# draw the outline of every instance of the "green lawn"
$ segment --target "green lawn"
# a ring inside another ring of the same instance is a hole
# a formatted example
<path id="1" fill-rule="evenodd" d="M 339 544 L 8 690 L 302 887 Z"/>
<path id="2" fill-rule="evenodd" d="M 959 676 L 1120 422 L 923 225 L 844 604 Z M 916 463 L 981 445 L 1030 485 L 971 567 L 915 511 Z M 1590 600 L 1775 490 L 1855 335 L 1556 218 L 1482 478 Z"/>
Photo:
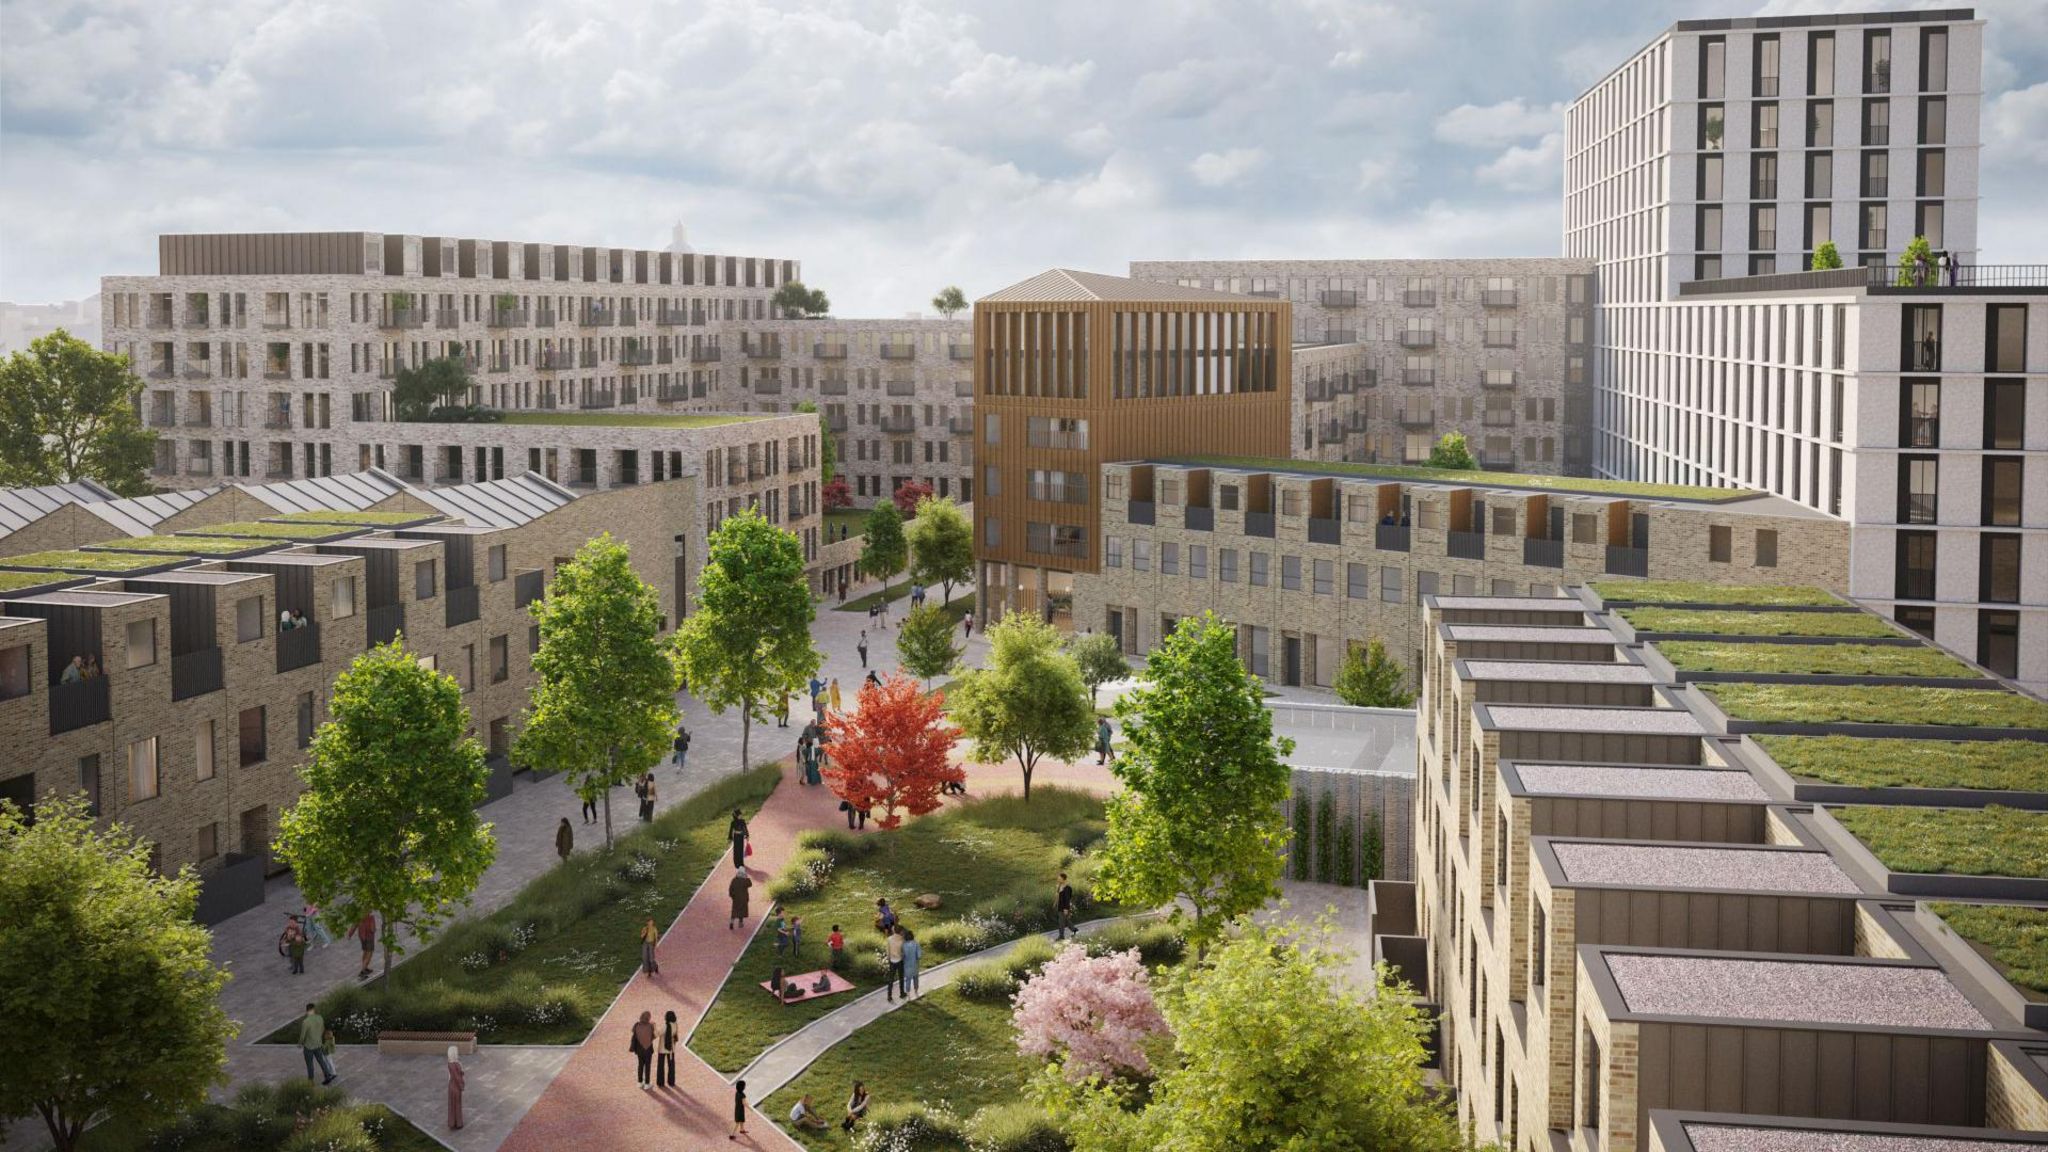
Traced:
<path id="1" fill-rule="evenodd" d="M 348 524 L 256 521 L 242 521 L 206 525 L 181 534 L 216 537 L 247 537 L 263 539 L 296 540 L 324 540 L 366 530 L 366 526 Z"/>
<path id="2" fill-rule="evenodd" d="M 1860 787 L 1915 787 L 2031 791 L 2048 791 L 2048 745 L 2030 741 L 1940 741 L 1831 736 L 1792 736 L 1764 735 L 1754 737 L 1777 764 L 1790 774 L 1824 783 Z"/>
<path id="3" fill-rule="evenodd" d="M 1567 492 L 1720 503 L 1755 497 L 1757 493 L 1752 490 L 1627 482 L 1594 478 L 1528 474 L 1479 470 L 1441 469 L 1415 465 L 1389 465 L 1257 457 L 1197 456 L 1164 459 L 1159 462 L 1173 465 L 1394 479 L 1503 488 L 1523 488 Z"/>
<path id="4" fill-rule="evenodd" d="M 706 415 L 620 412 L 553 412 L 543 411 L 504 412 L 501 423 L 512 425 L 595 426 L 693 428 L 712 427 L 769 417 L 763 416 L 730 414 Z"/>
<path id="5" fill-rule="evenodd" d="M 292 1078 L 274 1084 L 256 1083 L 243 1088 L 231 1105 L 207 1103 L 177 1121 L 147 1131 L 113 1118 L 87 1131 L 78 1144 L 82 1152 L 306 1152 L 332 1149 L 353 1152 L 441 1152 L 442 1144 L 381 1103 L 351 1102 L 342 1088 L 315 1086 L 311 1081 Z M 46 1131 L 40 1120 L 23 1119 L 23 1130 L 41 1134 Z"/>
<path id="6" fill-rule="evenodd" d="M 886 587 L 838 605 L 835 610 L 850 612 L 856 611 L 864 613 L 872 606 L 886 601 L 892 603 L 908 596 L 911 585 L 907 580 L 899 584 Z"/>
<path id="7" fill-rule="evenodd" d="M 21 572 L 0 570 L 0 592 L 6 592 L 63 582 L 73 578 L 62 573 L 40 572 Z M 0 560 L 0 563 L 13 562 L 11 560 Z"/>
<path id="8" fill-rule="evenodd" d="M 1972 905 L 1934 902 L 1929 909 L 1983 954 L 2030 999 L 2048 1001 L 2048 908 L 2007 905 Z"/>
<path id="9" fill-rule="evenodd" d="M 2034 728 L 2048 727 L 2048 704 L 2004 690 L 1899 686 L 1858 686 L 1763 684 L 1728 682 L 1698 684 L 1732 719 L 1781 723 L 1848 723 Z"/>
<path id="10" fill-rule="evenodd" d="M 279 547 L 279 542 L 244 538 L 162 535 L 148 535 L 85 545 L 85 549 L 92 552 L 138 552 L 196 556 L 235 555 L 269 547 Z M 162 563 L 162 558 L 153 562 Z"/>
<path id="11" fill-rule="evenodd" d="M 1818 606 L 1843 604 L 1841 599 L 1821 589 L 1799 586 L 1764 586 L 1752 587 L 1702 582 L 1659 580 L 1594 581 L 1588 586 L 1605 601 L 1614 602 L 1718 604 L 1757 606 Z"/>
<path id="12" fill-rule="evenodd" d="M 630 803 L 614 807 L 615 827 L 624 832 L 612 852 L 581 852 L 527 884 L 505 907 L 487 916 L 456 922 L 414 957 L 393 969 L 388 990 L 381 982 L 337 988 L 320 1001 L 320 1009 L 343 1043 L 369 1042 L 380 1029 L 419 1030 L 477 1029 L 484 1043 L 569 1044 L 580 1042 L 640 961 L 637 930 L 648 915 L 664 926 L 672 922 L 728 847 L 725 828 L 735 805 L 753 810 L 773 791 L 783 771 L 779 765 L 765 764 L 720 782 L 644 826 L 634 821 Z M 601 828 L 575 825 L 579 847 L 601 842 Z M 296 1034 L 289 1023 L 266 1039 L 282 1043 Z M 653 866 L 644 878 L 630 874 L 643 860 Z M 525 844 L 517 850 L 553 850 Z"/>
<path id="13" fill-rule="evenodd" d="M 1887 869 L 1899 872 L 2048 879 L 2048 812 L 2024 811 L 1998 806 L 1977 809 L 1871 806 L 1848 806 L 1828 809 L 1847 831 L 1863 843 Z"/>
<path id="14" fill-rule="evenodd" d="M 846 529 L 849 540 L 864 539 L 864 530 L 868 510 L 852 508 L 837 508 L 824 511 L 823 517 L 827 543 L 839 541 L 841 528 Z"/>
<path id="15" fill-rule="evenodd" d="M 1680 670 L 1749 673 L 1787 673 L 1978 679 L 1979 674 L 1963 663 L 1935 648 L 1858 644 L 1786 644 L 1668 641 L 1655 644 L 1655 648 Z"/>
<path id="16" fill-rule="evenodd" d="M 440 514 L 432 512 L 323 510 L 285 513 L 265 519 L 278 522 L 385 527 L 408 525 L 440 519 Z"/>
<path id="17" fill-rule="evenodd" d="M 1074 855 L 1070 845 L 1090 843 L 1102 831 L 1101 801 L 1084 793 L 1041 786 L 1027 803 L 1017 796 L 997 796 L 910 821 L 889 833 L 874 830 L 842 851 L 827 880 L 815 893 L 789 895 L 785 910 L 804 919 L 803 954 L 793 959 L 777 960 L 773 933 L 764 929 L 754 938 L 691 1039 L 690 1047 L 721 1072 L 734 1073 L 777 1040 L 881 984 L 881 975 L 857 953 L 872 956 L 881 946 L 872 926 L 876 898 L 886 896 L 923 943 L 925 969 L 1030 930 L 1050 927 L 1056 875 Z M 845 975 L 856 985 L 853 993 L 791 1005 L 777 1003 L 759 986 L 779 963 L 791 974 L 822 968 L 827 962 L 826 936 L 835 922 L 846 932 L 849 956 Z M 944 905 L 934 913 L 916 910 L 911 903 L 922 893 L 938 893 Z M 1086 899 L 1086 860 L 1066 868 L 1078 893 Z M 772 900 L 769 889 L 754 891 L 756 915 L 765 914 Z M 1114 908 L 1089 906 L 1083 913 L 1088 919 L 1115 913 Z"/>
<path id="18" fill-rule="evenodd" d="M 173 562 L 173 558 L 157 555 L 128 554 L 74 550 L 51 550 L 0 558 L 0 565 L 19 568 L 35 568 L 69 570 L 84 573 L 117 573 L 160 566 Z M 46 574 L 37 578 L 36 583 L 57 578 Z"/>
<path id="19" fill-rule="evenodd" d="M 1727 610 L 1696 610 L 1644 607 L 1622 609 L 1618 613 L 1640 632 L 1661 633 L 1687 633 L 1738 636 L 1782 636 L 1868 638 L 1896 637 L 1902 635 L 1881 618 L 1862 612 L 1783 612 Z"/>

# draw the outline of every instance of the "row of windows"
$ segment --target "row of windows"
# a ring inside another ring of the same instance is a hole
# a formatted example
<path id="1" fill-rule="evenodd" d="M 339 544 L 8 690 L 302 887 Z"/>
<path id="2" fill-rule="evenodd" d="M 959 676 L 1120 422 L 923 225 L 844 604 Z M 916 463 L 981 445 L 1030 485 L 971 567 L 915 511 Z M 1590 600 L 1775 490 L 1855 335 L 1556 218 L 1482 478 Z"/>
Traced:
<path id="1" fill-rule="evenodd" d="M 1878 29 L 1863 32 L 1860 68 L 1856 74 L 1863 92 L 1881 94 L 1893 92 L 1893 29 Z M 1750 94 L 1761 99 L 1781 95 L 1781 38 L 1776 33 L 1759 33 L 1750 39 L 1751 56 L 1749 64 Z M 1805 92 L 1814 96 L 1828 96 L 1836 92 L 1837 52 L 1835 31 L 1807 33 L 1806 38 Z M 1918 90 L 1943 92 L 1949 85 L 1949 30 L 1943 26 L 1919 29 Z M 1727 95 L 1728 66 L 1726 37 L 1705 35 L 1698 40 L 1699 99 L 1721 99 Z"/>

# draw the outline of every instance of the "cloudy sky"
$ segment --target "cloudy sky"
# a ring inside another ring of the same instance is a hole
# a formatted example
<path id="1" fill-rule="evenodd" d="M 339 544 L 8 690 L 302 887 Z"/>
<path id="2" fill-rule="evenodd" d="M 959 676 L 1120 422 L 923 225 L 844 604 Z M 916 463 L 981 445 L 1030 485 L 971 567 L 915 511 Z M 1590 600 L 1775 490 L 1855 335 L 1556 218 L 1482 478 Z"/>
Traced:
<path id="1" fill-rule="evenodd" d="M 680 219 L 698 250 L 798 258 L 841 315 L 893 315 L 924 307 L 936 288 L 956 282 L 972 297 L 1056 264 L 1120 272 L 1131 258 L 1550 255 L 1559 249 L 1559 106 L 1677 18 L 1872 7 L 1821 0 L 991 0 L 985 3 L 757 0 L 8 0 L 0 9 L 0 301 L 41 302 L 89 295 L 101 274 L 153 272 L 156 233 L 167 231 L 365 230 L 658 247 Z M 1982 234 L 1986 262 L 2048 262 L 2039 190 L 2048 184 L 2048 2 L 1978 0 L 1987 28 Z"/>

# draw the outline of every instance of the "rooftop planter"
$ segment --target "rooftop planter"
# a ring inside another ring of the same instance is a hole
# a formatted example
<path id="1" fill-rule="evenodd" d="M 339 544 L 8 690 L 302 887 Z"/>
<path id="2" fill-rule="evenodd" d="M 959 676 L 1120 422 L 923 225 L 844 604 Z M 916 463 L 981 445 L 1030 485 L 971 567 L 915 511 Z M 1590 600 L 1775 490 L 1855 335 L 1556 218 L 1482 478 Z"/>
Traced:
<path id="1" fill-rule="evenodd" d="M 99 574 L 128 574 L 145 571 L 154 571 L 184 563 L 183 559 L 160 555 L 72 550 L 54 550 L 0 559 L 0 567 L 62 572 L 66 571 Z"/>
<path id="2" fill-rule="evenodd" d="M 119 552 L 152 553 L 198 557 L 236 557 L 279 546 L 277 542 L 243 538 L 150 535 L 102 542 L 85 546 L 85 550 L 92 552 Z"/>
<path id="3" fill-rule="evenodd" d="M 1609 606 L 1648 604 L 1672 606 L 1723 606 L 1790 607 L 1795 606 L 1840 607 L 1844 602 L 1825 590 L 1799 586 L 1768 586 L 1748 587 L 1700 582 L 1657 580 L 1593 581 L 1589 586 Z"/>
<path id="4" fill-rule="evenodd" d="M 1943 930 L 1957 938 L 1971 953 L 2018 993 L 2021 1004 L 2015 1005 L 2030 1027 L 2048 1027 L 2048 908 L 2007 905 L 1987 905 L 1940 902 L 1920 907 L 1921 923 L 1937 930 L 1930 934 L 1940 936 Z"/>
<path id="5" fill-rule="evenodd" d="M 1852 805 L 1814 809 L 1811 826 L 1821 840 L 1843 850 L 1837 855 L 1853 874 L 1860 870 L 1877 888 L 1901 895 L 1962 898 L 2040 900 L 2048 897 L 2048 814 L 1994 806 L 1975 809 Z"/>
<path id="6" fill-rule="evenodd" d="M 180 536 L 209 537 L 233 537 L 302 542 L 324 542 L 364 531 L 360 526 L 308 523 L 277 523 L 265 521 L 244 521 L 207 525 L 176 534 Z"/>
<path id="7" fill-rule="evenodd" d="M 1860 611 L 1827 612 L 1813 611 L 1758 611 L 1639 607 L 1621 609 L 1617 614 L 1638 633 L 1673 636 L 1728 636 L 1860 638 L 1899 638 L 1899 634 L 1883 619 Z"/>
<path id="8" fill-rule="evenodd" d="M 2032 729 L 2029 740 L 2048 740 L 2048 704 L 2001 689 L 1878 685 L 1768 684 L 1727 682 L 1697 685 L 1730 720 L 1777 725 L 1898 725 L 1904 727 L 1946 727 L 1988 729 Z"/>
<path id="9" fill-rule="evenodd" d="M 329 510 L 317 510 L 287 513 L 264 518 L 264 523 L 270 523 L 380 527 L 411 526 L 441 518 L 439 513 L 424 512 Z"/>
<path id="10" fill-rule="evenodd" d="M 2016 740 L 1957 741 L 1839 736 L 1758 735 L 1753 740 L 1800 789 L 1797 799 L 1853 802 L 1855 798 L 1824 793 L 1870 791 L 1869 802 L 1894 802 L 1899 792 L 1935 791 L 2032 795 L 2032 802 L 2014 806 L 2048 808 L 2048 755 L 2037 742 Z M 1806 780 L 1828 786 L 1807 794 Z"/>
<path id="11" fill-rule="evenodd" d="M 14 571 L 0 570 L 0 594 L 15 594 L 33 590 L 40 591 L 55 590 L 82 582 L 82 578 L 69 577 L 59 573 Z"/>
<path id="12" fill-rule="evenodd" d="M 1752 498 L 1759 494 L 1752 490 L 1641 483 L 1594 478 L 1525 474 L 1502 471 L 1443 469 L 1420 466 L 1333 462 L 1260 457 L 1197 456 L 1171 458 L 1160 462 L 1176 465 L 1397 480 L 1493 488 L 1518 488 L 1599 495 L 1721 503 Z"/>
<path id="13" fill-rule="evenodd" d="M 1699 641 L 1663 641 L 1655 647 L 1680 673 L 1710 673 L 1854 676 L 1868 677 L 1982 679 L 1971 667 L 1933 647 L 1859 644 L 1784 644 Z"/>

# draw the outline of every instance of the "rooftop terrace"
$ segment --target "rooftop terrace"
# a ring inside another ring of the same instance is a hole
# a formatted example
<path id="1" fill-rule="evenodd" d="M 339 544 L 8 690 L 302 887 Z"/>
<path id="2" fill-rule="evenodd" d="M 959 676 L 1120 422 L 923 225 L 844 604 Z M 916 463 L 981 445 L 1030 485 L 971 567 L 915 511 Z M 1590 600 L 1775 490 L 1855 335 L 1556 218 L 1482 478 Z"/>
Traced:
<path id="1" fill-rule="evenodd" d="M 1540 795 L 1643 797 L 1647 798 L 1745 802 L 1766 802 L 1771 798 L 1747 772 L 1741 770 L 1516 763 L 1515 770 L 1527 792 Z"/>
<path id="2" fill-rule="evenodd" d="M 1629 733 L 1659 735 L 1700 735 L 1706 731 L 1698 719 L 1688 712 L 1675 709 L 1571 707 L 1542 707 L 1496 704 L 1484 706 L 1493 727 L 1498 729 L 1598 733 Z"/>
<path id="3" fill-rule="evenodd" d="M 1802 960 L 1758 960 L 1718 956 L 1606 952 L 1603 959 L 1629 1012 L 1644 1015 L 1844 1025 L 1869 1028 L 1991 1031 L 1994 1027 L 1938 968 Z"/>
<path id="4" fill-rule="evenodd" d="M 1149 462 L 1173 466 L 1424 483 L 1539 491 L 1578 495 L 1726 504 L 1755 499 L 1776 500 L 1753 490 L 1628 482 L 1596 478 L 1525 474 L 1500 471 L 1443 469 L 1422 466 L 1333 462 L 1264 457 L 1192 456 L 1162 458 Z M 1796 509 L 1790 501 L 1778 501 Z"/>
<path id="5" fill-rule="evenodd" d="M 1635 664 L 1549 661 L 1519 661 L 1474 660 L 1464 662 L 1469 678 L 1476 681 L 1520 681 L 1551 682 L 1563 680 L 1586 683 L 1646 684 L 1655 682 L 1655 678 L 1648 668 Z"/>
<path id="6" fill-rule="evenodd" d="M 1861 889 L 1825 852 L 1764 848 L 1699 847 L 1627 843 L 1554 842 L 1552 849 L 1567 880 L 1575 883 L 1622 885 L 1647 888 L 1738 890 L 1856 895 Z"/>
<path id="7" fill-rule="evenodd" d="M 1984 1140 L 1821 1129 L 1762 1127 L 1688 1123 L 1683 1126 L 1694 1152 L 2041 1152 L 2041 1145 L 1991 1139 Z"/>
<path id="8" fill-rule="evenodd" d="M 521 411 L 504 413 L 500 423 L 510 425 L 643 427 L 676 428 L 705 428 L 770 418 L 778 414 L 705 414 L 701 415 L 617 412 L 578 412 Z"/>

